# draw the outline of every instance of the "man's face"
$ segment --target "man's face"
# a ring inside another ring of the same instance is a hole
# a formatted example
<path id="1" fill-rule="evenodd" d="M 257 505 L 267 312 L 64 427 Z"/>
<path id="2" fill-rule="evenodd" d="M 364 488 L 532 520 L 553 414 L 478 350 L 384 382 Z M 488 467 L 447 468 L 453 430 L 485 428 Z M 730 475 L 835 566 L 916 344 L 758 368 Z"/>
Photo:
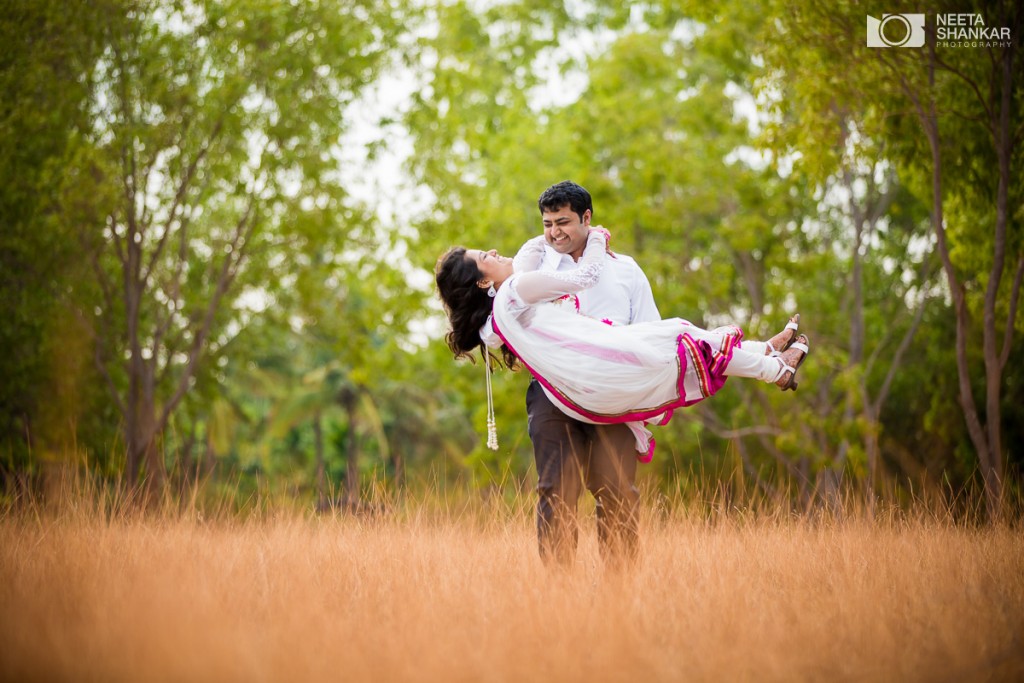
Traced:
<path id="1" fill-rule="evenodd" d="M 582 254 L 587 242 L 590 226 L 591 211 L 587 210 L 583 213 L 582 221 L 568 204 L 555 211 L 543 211 L 542 218 L 545 238 L 548 244 L 558 252 L 564 254 L 568 254 L 578 260 Z"/>

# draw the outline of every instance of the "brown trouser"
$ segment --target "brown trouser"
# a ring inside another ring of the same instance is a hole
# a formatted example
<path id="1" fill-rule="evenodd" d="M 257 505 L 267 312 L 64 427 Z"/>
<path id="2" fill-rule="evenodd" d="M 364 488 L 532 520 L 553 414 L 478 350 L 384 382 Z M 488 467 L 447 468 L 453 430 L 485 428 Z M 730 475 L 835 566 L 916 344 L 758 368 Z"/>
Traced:
<path id="1" fill-rule="evenodd" d="M 526 398 L 529 432 L 533 445 L 538 477 L 537 527 L 540 555 L 545 562 L 566 565 L 573 563 L 578 539 L 576 510 L 583 483 L 595 498 L 599 546 L 606 563 L 632 560 L 637 553 L 638 535 L 637 513 L 639 493 L 635 486 L 637 455 L 634 435 L 624 424 L 596 425 L 580 422 L 564 414 L 548 398 L 537 381 L 532 380 Z"/>

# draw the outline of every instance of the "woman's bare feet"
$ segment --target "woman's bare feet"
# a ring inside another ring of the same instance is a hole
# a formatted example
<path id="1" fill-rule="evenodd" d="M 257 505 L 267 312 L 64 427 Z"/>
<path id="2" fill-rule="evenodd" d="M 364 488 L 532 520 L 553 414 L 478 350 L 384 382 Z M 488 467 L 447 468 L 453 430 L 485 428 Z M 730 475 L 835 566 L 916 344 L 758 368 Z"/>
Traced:
<path id="1" fill-rule="evenodd" d="M 800 318 L 800 314 L 798 313 L 792 316 L 784 329 L 772 337 L 767 343 L 765 354 L 770 356 L 779 354 L 787 350 L 794 341 L 796 337 Z"/>
<path id="2" fill-rule="evenodd" d="M 809 341 L 806 335 L 800 334 L 787 350 L 782 353 L 779 359 L 784 366 L 780 369 L 780 375 L 775 384 L 780 387 L 783 392 L 788 389 L 795 391 L 798 385 L 796 381 L 796 372 L 805 360 L 808 352 Z"/>

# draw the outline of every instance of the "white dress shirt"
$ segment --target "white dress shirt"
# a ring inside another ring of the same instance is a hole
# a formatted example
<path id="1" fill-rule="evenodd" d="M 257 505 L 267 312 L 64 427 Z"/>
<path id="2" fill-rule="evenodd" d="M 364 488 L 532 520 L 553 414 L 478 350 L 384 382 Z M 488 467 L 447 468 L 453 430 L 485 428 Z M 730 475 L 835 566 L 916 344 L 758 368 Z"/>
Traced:
<path id="1" fill-rule="evenodd" d="M 659 320 L 661 316 L 656 306 L 648 279 L 633 258 L 623 254 L 615 253 L 613 258 L 608 258 L 598 283 L 579 293 L 580 313 L 600 320 L 608 320 L 615 324 L 629 324 Z M 578 266 L 570 255 L 559 253 L 547 245 L 539 270 L 570 270 Z"/>
<path id="2" fill-rule="evenodd" d="M 626 255 L 613 252 L 615 257 L 607 259 L 599 280 L 595 285 L 577 294 L 580 314 L 600 320 L 606 320 L 618 325 L 623 325 L 660 320 L 661 316 L 655 303 L 648 279 L 634 259 Z M 538 267 L 539 271 L 563 271 L 575 269 L 579 265 L 570 255 L 561 254 L 545 243 L 543 256 Z M 481 338 L 488 348 L 496 349 L 501 347 L 502 341 L 493 331 L 490 316 L 480 332 Z"/>

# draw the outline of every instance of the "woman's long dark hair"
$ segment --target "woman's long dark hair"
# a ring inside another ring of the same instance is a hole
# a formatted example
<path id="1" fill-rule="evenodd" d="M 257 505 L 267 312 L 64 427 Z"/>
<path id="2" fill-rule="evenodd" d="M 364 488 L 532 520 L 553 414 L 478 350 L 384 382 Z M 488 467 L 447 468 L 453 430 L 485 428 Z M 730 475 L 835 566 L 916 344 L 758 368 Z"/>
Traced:
<path id="1" fill-rule="evenodd" d="M 476 286 L 483 276 L 475 262 L 466 258 L 466 249 L 462 247 L 452 247 L 440 257 L 435 268 L 435 279 L 439 294 L 451 324 L 451 329 L 446 335 L 446 343 L 457 358 L 468 358 L 474 362 L 473 351 L 483 345 L 479 333 L 492 310 L 493 298 L 489 297 L 484 289 Z M 503 363 L 510 368 L 515 368 L 516 358 L 503 343 L 501 350 Z"/>

